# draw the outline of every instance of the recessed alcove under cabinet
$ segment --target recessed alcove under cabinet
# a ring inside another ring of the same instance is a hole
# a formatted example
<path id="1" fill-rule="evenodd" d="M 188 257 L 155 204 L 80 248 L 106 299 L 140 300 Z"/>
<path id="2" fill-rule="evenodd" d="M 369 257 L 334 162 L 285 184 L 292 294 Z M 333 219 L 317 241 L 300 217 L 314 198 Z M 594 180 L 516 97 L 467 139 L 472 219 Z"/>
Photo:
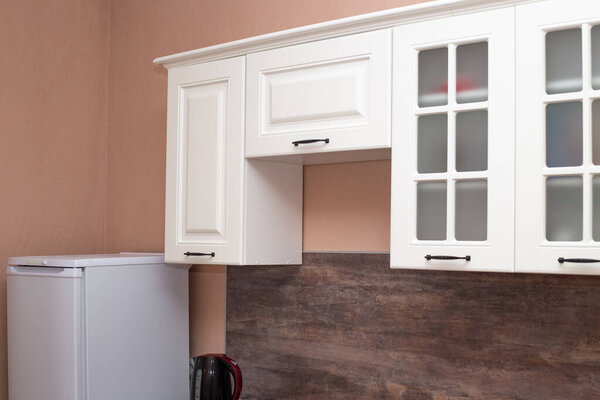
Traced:
<path id="1" fill-rule="evenodd" d="M 382 30 L 328 39 L 249 54 L 247 58 L 246 125 L 246 157 L 255 157 L 379 149 L 390 149 L 391 142 L 391 29 Z M 385 154 L 389 158 L 389 150 Z"/>
<path id="2" fill-rule="evenodd" d="M 408 24 L 394 29 L 392 188 L 391 227 L 391 268 L 495 271 L 513 271 L 514 257 L 514 8 L 507 8 Z"/>
<path id="3" fill-rule="evenodd" d="M 539 272 L 585 274 L 600 274 L 600 2 L 587 0 L 552 0 L 516 6 L 517 57 L 516 61 L 517 83 L 516 88 L 517 122 L 516 228 L 516 270 L 520 272 Z"/>
<path id="4" fill-rule="evenodd" d="M 248 162 L 244 156 L 244 100 L 245 56 L 197 64 L 170 67 L 168 81 L 166 200 L 165 243 L 165 258 L 167 262 L 202 264 L 301 264 L 302 236 L 302 166 L 257 160 Z"/>

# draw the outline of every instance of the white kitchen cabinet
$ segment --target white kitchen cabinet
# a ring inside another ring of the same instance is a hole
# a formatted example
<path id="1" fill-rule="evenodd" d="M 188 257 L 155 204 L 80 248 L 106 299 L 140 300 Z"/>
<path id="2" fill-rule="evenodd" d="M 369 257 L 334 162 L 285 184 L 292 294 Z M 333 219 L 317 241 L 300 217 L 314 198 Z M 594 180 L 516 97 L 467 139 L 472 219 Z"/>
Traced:
<path id="1" fill-rule="evenodd" d="M 514 9 L 508 8 L 409 24 L 394 29 L 394 60 L 391 237 L 391 268 L 497 271 L 513 271 L 514 253 Z"/>
<path id="2" fill-rule="evenodd" d="M 166 228 L 166 257 L 168 262 L 234 264 L 296 264 L 301 262 L 302 237 L 302 164 L 340 162 L 392 158 L 391 268 L 600 274 L 600 166 L 600 0 L 451 0 L 430 2 L 256 37 L 156 59 L 169 69 Z"/>
<path id="3" fill-rule="evenodd" d="M 381 30 L 259 52 L 247 55 L 246 130 L 246 157 L 254 157 L 374 149 L 388 149 L 391 145 L 390 135 L 391 117 L 390 111 L 391 97 L 391 30 Z"/>
<path id="4" fill-rule="evenodd" d="M 600 2 L 587 0 L 551 0 L 538 3 L 521 5 L 516 8 L 517 60 L 516 109 L 517 113 L 516 238 L 516 270 L 520 272 L 537 272 L 587 274 L 600 274 Z"/>
<path id="5" fill-rule="evenodd" d="M 302 166 L 261 161 L 247 162 L 244 156 L 244 93 L 245 57 L 229 59 L 169 69 L 167 128 L 166 214 L 165 227 L 165 259 L 169 262 L 181 262 L 199 264 L 297 264 L 301 262 L 302 236 Z"/>

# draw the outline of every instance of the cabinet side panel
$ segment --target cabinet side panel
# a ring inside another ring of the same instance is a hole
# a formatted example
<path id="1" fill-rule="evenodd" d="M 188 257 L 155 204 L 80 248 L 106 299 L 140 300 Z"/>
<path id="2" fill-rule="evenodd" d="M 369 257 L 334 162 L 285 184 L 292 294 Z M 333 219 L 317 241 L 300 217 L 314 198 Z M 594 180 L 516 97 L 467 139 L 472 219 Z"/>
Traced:
<path id="1" fill-rule="evenodd" d="M 246 196 L 246 243 L 245 264 L 249 265 L 264 264 L 302 264 L 302 223 L 303 167 L 299 165 L 288 164 L 257 160 L 248 160 L 247 165 Z"/>

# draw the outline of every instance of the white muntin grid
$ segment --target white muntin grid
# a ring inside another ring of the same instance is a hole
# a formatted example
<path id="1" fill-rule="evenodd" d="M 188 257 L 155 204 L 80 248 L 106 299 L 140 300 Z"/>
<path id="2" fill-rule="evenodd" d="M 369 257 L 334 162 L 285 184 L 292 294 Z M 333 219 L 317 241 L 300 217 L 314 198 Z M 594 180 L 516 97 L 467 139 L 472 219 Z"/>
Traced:
<path id="1" fill-rule="evenodd" d="M 593 145 L 592 104 L 595 100 L 600 99 L 600 90 L 592 89 L 592 37 L 591 30 L 597 24 L 591 23 L 579 23 L 577 24 L 569 24 L 553 25 L 542 30 L 540 37 L 545 59 L 546 39 L 546 33 L 572 29 L 581 29 L 582 41 L 581 55 L 582 59 L 582 89 L 565 93 L 547 94 L 547 86 L 545 73 L 540 75 L 543 82 L 540 96 L 544 119 L 544 129 L 540 131 L 544 148 L 540 171 L 541 178 L 539 182 L 541 193 L 544 193 L 544 216 L 539 232 L 539 241 L 542 246 L 558 247 L 567 246 L 581 246 L 598 245 L 593 239 L 593 180 L 594 176 L 600 176 L 600 165 L 593 165 Z M 583 218 L 582 225 L 582 241 L 552 241 L 547 239 L 546 198 L 547 178 L 560 176 L 567 177 L 582 177 L 583 200 L 582 209 Z M 546 163 L 546 136 L 547 132 L 546 121 L 546 109 L 549 104 L 567 103 L 570 102 L 580 102 L 582 109 L 582 143 L 583 149 L 581 166 L 548 167 Z M 573 87 L 572 80 L 553 82 L 554 87 Z"/>
<path id="2" fill-rule="evenodd" d="M 489 238 L 489 222 L 490 218 L 489 195 L 488 196 L 486 240 L 474 241 L 456 240 L 456 181 L 477 180 L 483 180 L 487 182 L 489 177 L 488 170 L 478 171 L 456 171 L 456 117 L 458 113 L 483 110 L 488 111 L 489 107 L 489 90 L 488 94 L 488 100 L 468 103 L 457 103 L 456 81 L 457 47 L 462 45 L 486 42 L 490 39 L 486 36 L 477 36 L 466 40 L 437 43 L 430 43 L 425 47 L 414 48 L 413 57 L 413 71 L 419 71 L 419 52 L 426 50 L 448 48 L 448 68 L 447 101 L 445 105 L 420 107 L 417 100 L 419 96 L 417 85 L 413 85 L 412 96 L 415 105 L 411 133 L 411 139 L 413 154 L 418 154 L 418 123 L 419 117 L 431 115 L 447 115 L 447 163 L 446 172 L 432 173 L 419 173 L 417 167 L 418 157 L 414 157 L 412 165 L 413 174 L 412 203 L 412 243 L 439 245 L 465 244 L 477 246 L 487 246 Z M 446 240 L 418 240 L 417 235 L 417 185 L 423 182 L 446 182 Z M 489 115 L 487 135 L 489 135 Z M 488 61 L 489 59 L 489 45 L 488 47 Z"/>

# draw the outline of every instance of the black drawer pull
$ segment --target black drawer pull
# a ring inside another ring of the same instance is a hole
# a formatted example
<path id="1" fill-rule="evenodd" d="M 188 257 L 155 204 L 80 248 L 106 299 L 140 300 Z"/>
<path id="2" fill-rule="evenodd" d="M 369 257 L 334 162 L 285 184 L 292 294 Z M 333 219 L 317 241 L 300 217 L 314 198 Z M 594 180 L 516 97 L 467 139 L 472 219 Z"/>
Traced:
<path id="1" fill-rule="evenodd" d="M 427 260 L 459 260 L 464 259 L 462 260 L 470 261 L 471 260 L 471 256 L 469 255 L 462 257 L 455 256 L 439 255 L 438 256 L 426 255 L 425 258 Z"/>
<path id="2" fill-rule="evenodd" d="M 185 252 L 184 255 L 187 256 L 206 256 L 215 257 L 215 252 L 208 253 L 196 252 Z"/>
<path id="3" fill-rule="evenodd" d="M 566 262 L 575 263 L 595 263 L 600 262 L 600 260 L 596 259 L 580 258 L 570 258 L 558 257 L 558 262 L 562 264 L 562 263 Z"/>
<path id="4" fill-rule="evenodd" d="M 293 145 L 297 147 L 298 145 L 303 144 L 307 144 L 319 142 L 329 143 L 329 138 L 324 138 L 326 139 L 312 139 L 300 140 L 292 142 Z"/>

